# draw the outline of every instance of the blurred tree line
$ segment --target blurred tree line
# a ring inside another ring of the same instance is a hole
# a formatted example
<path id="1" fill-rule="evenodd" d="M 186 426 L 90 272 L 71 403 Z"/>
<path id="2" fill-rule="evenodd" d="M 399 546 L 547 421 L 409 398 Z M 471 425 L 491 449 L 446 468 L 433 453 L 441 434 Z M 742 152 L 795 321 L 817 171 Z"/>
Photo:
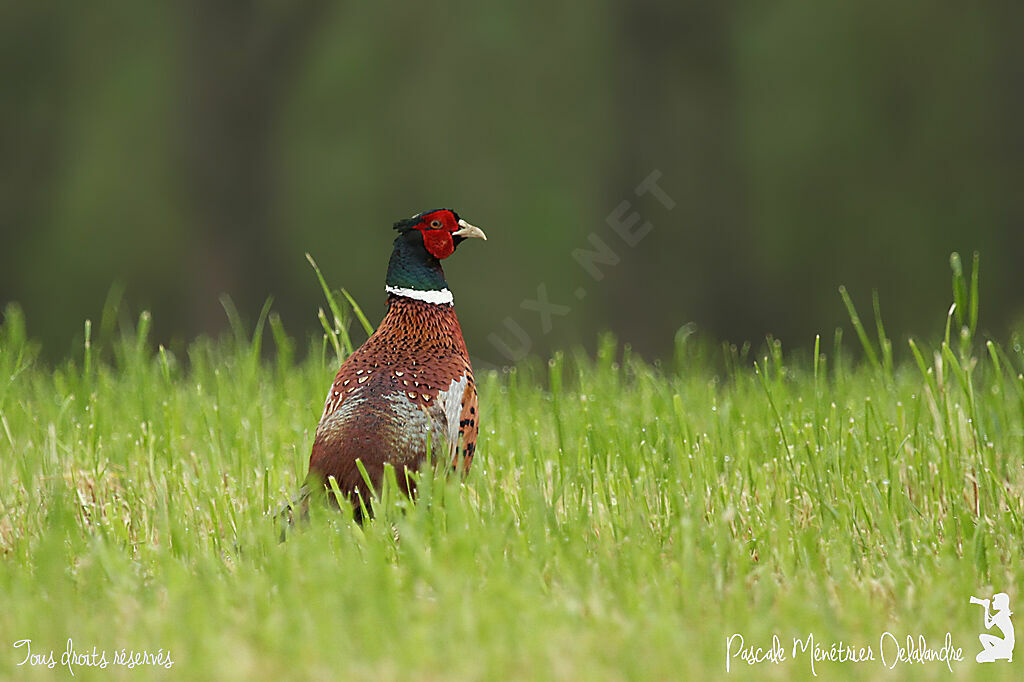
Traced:
<path id="1" fill-rule="evenodd" d="M 374 320 L 383 312 L 383 277 L 395 220 L 427 208 L 450 206 L 488 231 L 489 242 L 468 244 L 446 265 L 471 349 L 482 361 L 497 364 L 571 343 L 592 343 L 597 329 L 610 329 L 645 353 L 664 353 L 681 325 L 691 321 L 715 337 L 740 341 L 771 335 L 802 346 L 846 321 L 836 289 L 843 282 L 866 308 L 876 287 L 890 332 L 927 334 L 937 330 L 949 300 L 947 255 L 954 250 L 982 254 L 982 327 L 999 336 L 1022 320 L 1024 271 L 1021 267 L 1024 85 L 1024 11 L 1018 3 L 885 3 L 874 0 L 757 3 L 600 0 L 593 3 L 332 3 L 325 0 L 183 0 L 175 3 L 105 2 L 85 4 L 38 0 L 0 6 L 0 69 L 5 103 L 0 111 L 0 303 L 19 301 L 51 356 L 67 354 L 87 316 L 96 320 L 112 287 L 125 290 L 125 311 L 152 310 L 158 340 L 172 345 L 227 325 L 218 297 L 226 292 L 251 322 L 267 296 L 295 335 L 316 330 L 321 294 L 303 254 L 310 251 L 332 284 L 348 288 Z"/>

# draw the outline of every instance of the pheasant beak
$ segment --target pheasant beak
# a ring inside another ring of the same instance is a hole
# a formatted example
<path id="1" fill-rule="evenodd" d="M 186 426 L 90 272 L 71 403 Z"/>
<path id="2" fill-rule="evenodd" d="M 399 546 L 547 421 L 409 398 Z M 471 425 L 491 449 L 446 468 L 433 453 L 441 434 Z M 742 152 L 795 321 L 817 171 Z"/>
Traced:
<path id="1" fill-rule="evenodd" d="M 460 229 L 452 233 L 452 235 L 464 238 L 480 238 L 486 241 L 487 238 L 483 230 L 475 226 L 468 223 L 464 220 L 460 219 L 458 222 Z"/>

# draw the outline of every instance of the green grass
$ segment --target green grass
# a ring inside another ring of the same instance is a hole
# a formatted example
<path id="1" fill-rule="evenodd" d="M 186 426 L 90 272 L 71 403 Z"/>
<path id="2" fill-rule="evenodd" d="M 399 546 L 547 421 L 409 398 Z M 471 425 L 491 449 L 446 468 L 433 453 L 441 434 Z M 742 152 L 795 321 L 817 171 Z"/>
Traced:
<path id="1" fill-rule="evenodd" d="M 604 337 L 594 358 L 578 353 L 479 377 L 482 427 L 475 467 L 465 481 L 431 478 L 414 506 L 386 491 L 376 520 L 361 528 L 342 515 L 321 508 L 282 544 L 269 513 L 298 489 L 335 361 L 319 342 L 300 360 L 274 316 L 261 316 L 260 333 L 250 339 L 233 314 L 235 336 L 196 343 L 179 358 L 147 341 L 148 319 L 55 368 L 33 362 L 34 353 L 16 309 L 9 308 L 0 334 L 0 679 L 71 678 L 59 659 L 70 636 L 76 649 L 170 651 L 174 667 L 75 669 L 76 679 L 711 679 L 725 677 L 726 637 L 741 632 L 748 645 L 767 646 L 778 633 L 788 660 L 749 666 L 734 658 L 731 679 L 801 679 L 811 676 L 807 654 L 791 657 L 792 637 L 873 647 L 877 658 L 882 632 L 925 636 L 939 647 L 948 630 L 965 658 L 952 673 L 942 664 L 816 663 L 821 679 L 1021 679 L 1023 648 L 1013 664 L 975 665 L 982 612 L 967 597 L 1005 591 L 1024 616 L 1024 353 L 974 339 L 977 303 L 947 324 L 945 341 L 932 348 L 918 342 L 895 350 L 879 324 L 873 340 L 855 315 L 865 361 L 857 363 L 836 338 L 826 354 L 784 355 L 777 342 L 758 355 L 716 348 L 680 333 L 673 366 L 650 366 Z M 14 641 L 31 638 L 34 652 L 55 652 L 56 668 L 20 666 Z M 269 319 L 273 348 L 261 349 L 262 320 Z"/>

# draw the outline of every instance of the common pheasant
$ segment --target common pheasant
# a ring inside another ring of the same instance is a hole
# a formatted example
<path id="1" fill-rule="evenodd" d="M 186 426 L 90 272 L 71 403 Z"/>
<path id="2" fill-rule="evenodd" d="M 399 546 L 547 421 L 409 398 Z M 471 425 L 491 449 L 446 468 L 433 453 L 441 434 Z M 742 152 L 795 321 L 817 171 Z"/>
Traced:
<path id="1" fill-rule="evenodd" d="M 393 224 L 398 233 L 386 275 L 387 313 L 375 332 L 341 366 L 328 393 L 315 436 L 304 491 L 307 495 L 318 487 L 330 490 L 328 477 L 332 477 L 360 520 L 359 494 L 368 508 L 372 498 L 356 462 L 360 460 L 375 489 L 380 490 L 385 464 L 393 465 L 400 488 L 410 496 L 416 493 L 405 472 L 416 473 L 430 451 L 433 462 L 443 461 L 455 471 L 467 472 L 472 461 L 479 426 L 477 394 L 471 363 L 441 264 L 467 238 L 487 239 L 483 231 L 461 219 L 452 209 L 434 209 Z"/>

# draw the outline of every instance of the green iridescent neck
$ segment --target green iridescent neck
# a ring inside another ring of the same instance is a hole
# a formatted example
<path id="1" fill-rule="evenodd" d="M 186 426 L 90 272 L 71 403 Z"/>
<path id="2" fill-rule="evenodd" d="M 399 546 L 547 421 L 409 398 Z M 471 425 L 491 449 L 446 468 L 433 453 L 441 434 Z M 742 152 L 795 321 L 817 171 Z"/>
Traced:
<path id="1" fill-rule="evenodd" d="M 447 283 L 439 260 L 428 252 L 423 243 L 423 236 L 417 231 L 413 230 L 399 236 L 395 241 L 387 272 L 386 286 L 400 289 L 411 289 L 419 291 L 438 291 L 447 289 Z"/>

